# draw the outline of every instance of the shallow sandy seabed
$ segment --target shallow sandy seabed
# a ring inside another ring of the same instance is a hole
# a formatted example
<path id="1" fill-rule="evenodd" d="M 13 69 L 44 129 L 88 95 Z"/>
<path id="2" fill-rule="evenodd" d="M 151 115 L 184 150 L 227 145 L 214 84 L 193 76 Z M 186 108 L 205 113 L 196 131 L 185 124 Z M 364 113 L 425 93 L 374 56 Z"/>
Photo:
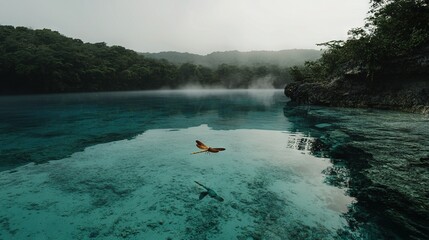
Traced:
<path id="1" fill-rule="evenodd" d="M 68 158 L 37 165 L 29 164 L 0 174 L 0 239 L 115 239 L 119 238 L 136 239 L 332 239 L 337 237 L 339 232 L 346 231 L 347 225 L 342 215 L 354 200 L 345 194 L 346 190 L 326 185 L 322 171 L 331 166 L 329 159 L 313 157 L 305 150 L 297 150 L 293 145 L 295 138 L 303 137 L 288 132 L 264 130 L 214 130 L 205 125 L 183 129 L 168 129 L 150 130 L 132 139 L 112 142 L 92 146 Z M 215 154 L 189 154 L 198 150 L 194 145 L 196 138 L 213 147 L 225 147 L 226 151 Z M 216 191 L 225 201 L 219 202 L 209 197 L 199 200 L 199 193 L 205 191 L 193 181 L 199 182 Z"/>

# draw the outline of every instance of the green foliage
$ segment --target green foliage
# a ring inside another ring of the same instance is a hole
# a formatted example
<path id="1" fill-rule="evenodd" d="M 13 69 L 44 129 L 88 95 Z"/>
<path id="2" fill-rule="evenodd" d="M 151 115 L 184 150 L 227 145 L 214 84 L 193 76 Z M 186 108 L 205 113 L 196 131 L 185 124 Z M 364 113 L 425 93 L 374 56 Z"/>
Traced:
<path id="1" fill-rule="evenodd" d="M 365 26 L 361 28 L 356 28 L 349 31 L 349 39 L 346 41 L 332 41 L 318 45 L 328 47 L 319 60 L 307 63 L 304 68 L 292 68 L 292 74 L 297 81 L 323 81 L 338 77 L 351 72 L 358 73 L 371 81 L 381 81 L 373 76 L 381 75 L 389 70 L 392 65 L 391 63 L 398 59 L 405 58 L 429 46 L 429 7 L 427 1 L 421 0 L 371 0 L 371 7 Z M 409 66 L 402 66 L 405 72 L 408 67 Z"/>
<path id="2" fill-rule="evenodd" d="M 120 46 L 108 46 L 104 43 L 84 43 L 80 40 L 66 37 L 57 32 L 46 29 L 40 30 L 33 30 L 22 27 L 0 26 L 0 93 L 40 93 L 63 92 L 134 90 L 151 89 L 158 89 L 163 87 L 176 88 L 191 84 L 195 84 L 209 87 L 216 86 L 231 88 L 245 88 L 252 86 L 252 82 L 262 78 L 270 82 L 274 87 L 281 88 L 290 78 L 288 70 L 273 66 L 240 67 L 235 65 L 223 64 L 214 69 L 199 65 L 188 63 L 177 66 L 163 59 L 159 60 L 149 58 Z"/>
<path id="3" fill-rule="evenodd" d="M 95 91 L 127 90 L 136 89 L 149 89 L 158 88 L 170 80 L 175 78 L 176 66 L 166 62 L 146 59 L 135 52 L 119 46 L 108 47 L 105 43 L 98 43 L 94 44 L 84 43 L 80 40 L 65 37 L 57 32 L 46 29 L 40 30 L 33 30 L 22 27 L 0 26 L 0 63 L 1 93 L 31 93 L 54 92 Z"/>

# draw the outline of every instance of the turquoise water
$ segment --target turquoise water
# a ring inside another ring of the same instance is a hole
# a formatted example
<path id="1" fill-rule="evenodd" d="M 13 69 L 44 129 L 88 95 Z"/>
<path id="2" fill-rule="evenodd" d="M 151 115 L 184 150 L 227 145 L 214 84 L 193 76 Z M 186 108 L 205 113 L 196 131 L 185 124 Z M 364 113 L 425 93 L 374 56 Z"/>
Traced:
<path id="1" fill-rule="evenodd" d="M 194 90 L 190 91 L 172 91 L 76 94 L 0 97 L 0 239 L 406 239 L 410 238 L 423 239 L 427 236 L 428 191 L 424 184 L 429 180 L 427 162 L 429 141 L 428 118 L 420 115 L 381 111 L 292 106 L 280 91 L 265 90 L 253 91 Z M 197 138 L 212 147 L 225 147 L 226 151 L 210 154 L 190 154 L 199 150 L 195 145 Z M 207 196 L 199 201 L 199 194 L 205 190 L 193 181 L 197 181 L 213 190 L 225 200 L 221 202 Z"/>

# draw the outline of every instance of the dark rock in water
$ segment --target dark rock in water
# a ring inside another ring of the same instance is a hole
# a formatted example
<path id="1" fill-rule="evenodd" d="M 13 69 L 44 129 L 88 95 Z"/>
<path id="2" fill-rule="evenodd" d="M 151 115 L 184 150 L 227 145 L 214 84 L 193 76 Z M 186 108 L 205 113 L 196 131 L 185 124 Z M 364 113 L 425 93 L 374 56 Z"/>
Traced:
<path id="1" fill-rule="evenodd" d="M 379 212 L 380 216 L 386 216 L 385 218 L 376 220 L 382 226 L 393 226 L 397 229 L 397 233 L 402 234 L 403 239 L 412 239 L 409 234 L 411 230 L 413 233 L 412 237 L 416 239 L 427 239 L 429 231 L 429 217 L 427 214 L 427 209 L 422 209 L 422 206 L 415 205 L 417 204 L 407 196 L 391 188 L 384 186 L 375 184 L 367 188 L 362 189 L 359 197 L 362 202 L 360 203 L 375 212 Z M 383 205 L 383 208 L 378 207 Z M 387 211 L 383 211 L 387 208 Z"/>
<path id="2" fill-rule="evenodd" d="M 98 237 L 100 233 L 99 234 L 99 230 L 94 230 L 96 231 L 92 231 L 89 235 L 89 238 L 94 238 Z"/>
<path id="3" fill-rule="evenodd" d="M 366 239 L 429 239 L 429 189 L 427 185 L 429 178 L 429 148 L 427 130 L 427 117 L 418 115 L 370 110 L 333 108 L 320 106 L 302 106 L 288 103 L 284 109 L 285 116 L 294 123 L 294 129 L 304 129 L 309 130 L 309 135 L 317 138 L 312 141 L 313 154 L 317 156 L 317 153 L 322 152 L 324 157 L 329 157 L 333 165 L 323 170 L 326 183 L 337 187 L 346 189 L 349 195 L 356 198 L 356 202 L 349 207 L 349 211 L 343 215 L 352 231 L 360 232 L 363 228 L 368 235 Z M 331 123 L 332 126 L 325 128 L 317 128 L 318 123 Z M 358 239 L 341 232 L 342 239 Z"/>
<path id="4" fill-rule="evenodd" d="M 427 157 L 421 157 L 420 159 L 413 162 L 410 162 L 409 165 L 410 167 L 414 167 L 429 168 L 429 156 Z"/>
<path id="5" fill-rule="evenodd" d="M 341 169 L 337 170 L 335 166 L 345 165 L 349 172 L 349 190 L 350 194 L 359 200 L 354 207 L 356 210 L 349 213 L 354 216 L 348 220 L 352 220 L 348 223 L 353 227 L 353 221 L 366 222 L 370 220 L 387 229 L 396 229 L 395 234 L 406 239 L 427 239 L 429 232 L 429 217 L 427 208 L 428 204 L 424 201 L 425 183 L 420 188 L 420 196 L 416 196 L 414 192 L 419 184 L 410 186 L 409 184 L 402 187 L 397 184 L 406 184 L 405 180 L 395 180 L 397 179 L 386 180 L 393 176 L 405 179 L 401 174 L 407 174 L 407 171 L 400 172 L 398 169 L 388 168 L 378 159 L 369 153 L 348 143 L 333 147 L 330 153 L 334 165 L 334 169 L 327 169 L 326 173 L 328 182 L 334 185 L 341 186 L 345 178 L 342 174 Z M 362 209 L 370 210 L 371 217 L 364 215 Z M 394 236 L 389 236 L 389 233 L 382 233 L 388 238 Z"/>
<path id="6" fill-rule="evenodd" d="M 152 223 L 148 223 L 147 226 L 148 227 L 152 229 L 154 229 L 160 226 L 161 225 L 163 225 L 155 222 L 150 222 Z"/>

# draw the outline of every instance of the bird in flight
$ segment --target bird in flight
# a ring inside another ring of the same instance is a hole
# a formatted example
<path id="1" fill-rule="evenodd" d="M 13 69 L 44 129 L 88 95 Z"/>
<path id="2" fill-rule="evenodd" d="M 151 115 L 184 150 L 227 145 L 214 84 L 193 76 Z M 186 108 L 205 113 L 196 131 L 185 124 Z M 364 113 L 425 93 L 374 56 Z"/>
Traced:
<path id="1" fill-rule="evenodd" d="M 205 144 L 198 140 L 196 140 L 196 145 L 199 149 L 203 149 L 202 150 L 197 152 L 193 152 L 192 154 L 203 153 L 203 152 L 212 153 L 217 153 L 221 151 L 223 151 L 226 149 L 224 148 L 214 148 L 206 146 Z"/>

